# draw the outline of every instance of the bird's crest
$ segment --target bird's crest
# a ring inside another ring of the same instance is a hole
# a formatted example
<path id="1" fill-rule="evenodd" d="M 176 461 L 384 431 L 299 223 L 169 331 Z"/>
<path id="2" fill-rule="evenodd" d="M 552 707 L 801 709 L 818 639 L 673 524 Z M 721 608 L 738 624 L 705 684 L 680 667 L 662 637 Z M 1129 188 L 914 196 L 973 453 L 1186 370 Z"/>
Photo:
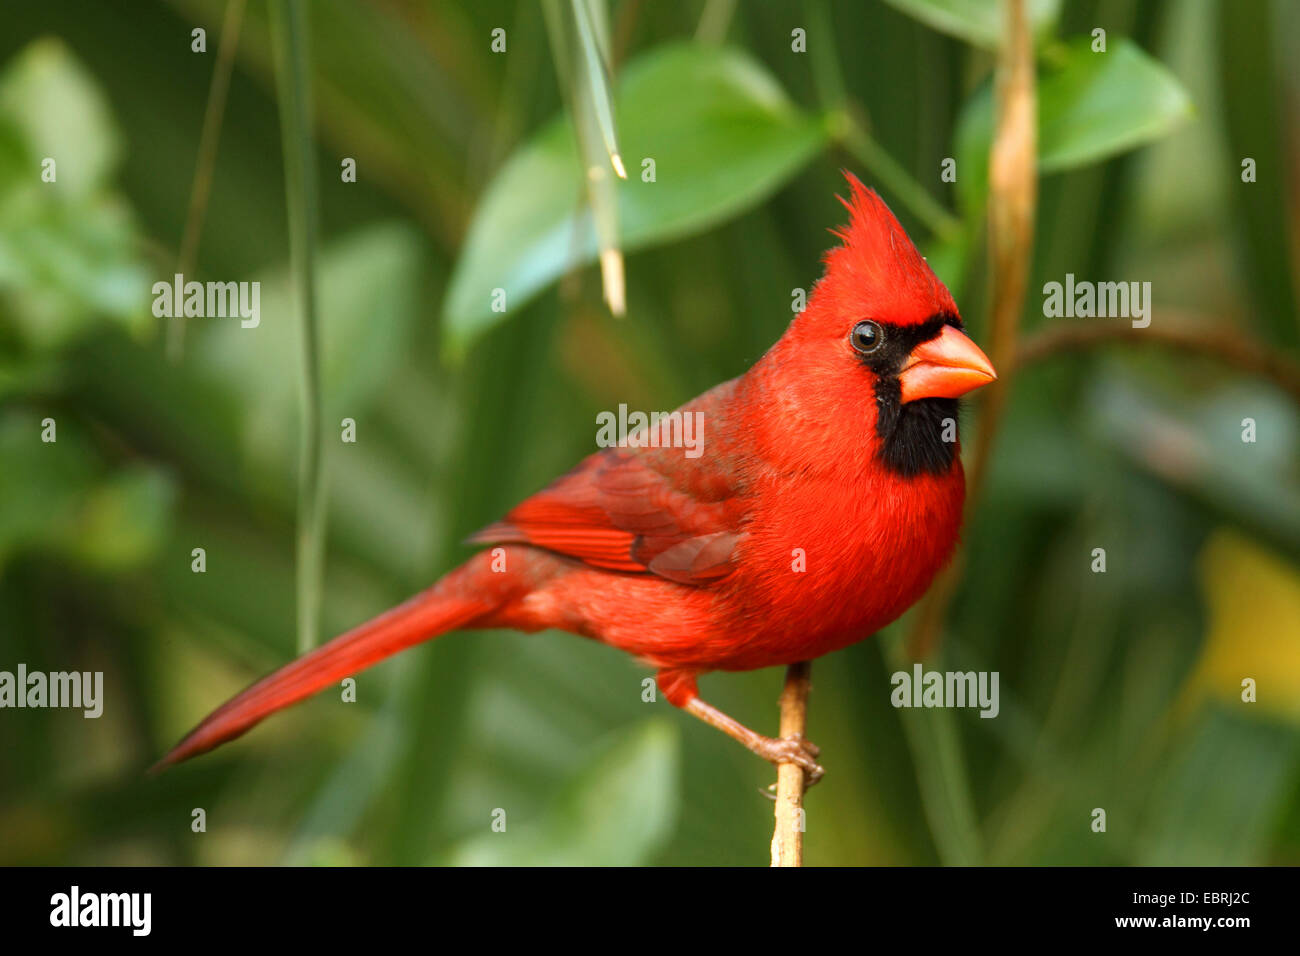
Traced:
<path id="1" fill-rule="evenodd" d="M 901 324 L 921 323 L 937 314 L 957 314 L 957 308 L 946 287 L 935 275 L 883 200 L 850 172 L 844 171 L 851 190 L 851 199 L 839 198 L 851 214 L 848 225 L 831 231 L 844 243 L 828 251 L 824 257 L 826 271 L 815 292 L 813 305 L 829 309 L 838 316 L 860 316 Z"/>

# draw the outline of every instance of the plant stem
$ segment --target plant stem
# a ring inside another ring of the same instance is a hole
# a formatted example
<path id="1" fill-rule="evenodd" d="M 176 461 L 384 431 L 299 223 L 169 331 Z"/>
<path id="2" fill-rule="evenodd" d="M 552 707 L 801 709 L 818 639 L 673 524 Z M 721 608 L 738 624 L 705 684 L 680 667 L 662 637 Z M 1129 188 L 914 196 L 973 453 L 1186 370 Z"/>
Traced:
<path id="1" fill-rule="evenodd" d="M 846 112 L 847 99 L 843 75 L 837 51 L 835 34 L 826 0 L 808 0 L 805 4 L 805 16 L 808 26 L 808 37 L 818 52 L 808 59 L 819 104 L 832 115 Z"/>
<path id="2" fill-rule="evenodd" d="M 861 109 L 848 101 L 843 76 L 835 46 L 835 32 L 825 0 L 809 0 L 805 8 L 813 42 L 819 45 L 818 55 L 812 59 L 813 79 L 819 101 L 828 116 L 832 138 L 846 149 L 871 172 L 875 179 L 897 198 L 938 237 L 950 240 L 962 231 L 962 221 L 950 213 L 871 136 Z"/>
<path id="3" fill-rule="evenodd" d="M 884 149 L 850 113 L 846 111 L 839 123 L 839 138 L 842 143 L 872 174 L 886 189 L 900 200 L 938 237 L 948 239 L 958 235 L 962 228 L 960 220 L 945 209 Z"/>
<path id="4" fill-rule="evenodd" d="M 1004 0 L 1006 24 L 995 74 L 997 113 L 989 167 L 989 227 L 992 288 L 987 352 L 1001 377 L 985 388 L 980 420 L 967 481 L 966 512 L 968 516 L 978 500 L 1013 378 L 1020 322 L 1024 308 L 1033 249 L 1037 193 L 1037 134 L 1036 79 L 1032 36 L 1022 0 Z M 960 576 L 960 563 L 952 562 L 936 580 L 920 610 L 908 641 L 909 653 L 916 659 L 928 657 L 939 639 Z"/>
<path id="5" fill-rule="evenodd" d="M 587 0 L 570 0 L 568 18 L 559 0 L 547 0 L 542 7 L 559 77 L 561 90 L 572 120 L 579 153 L 583 185 L 597 242 L 604 295 L 612 315 L 623 316 L 626 310 L 625 264 L 620 246 L 617 194 L 610 169 L 622 179 L 628 178 L 617 146 L 611 93 L 605 64 L 604 25 L 595 23 Z M 575 218 L 575 229 L 583 221 Z"/>
<path id="6" fill-rule="evenodd" d="M 710 45 L 720 45 L 724 40 L 736 7 L 736 0 L 706 0 L 696 31 L 695 41 Z"/>
<path id="7" fill-rule="evenodd" d="M 771 844 L 771 867 L 802 867 L 802 844 L 804 815 L 802 801 L 805 788 L 804 770 L 795 763 L 778 764 L 778 774 L 774 833 Z M 789 665 L 780 699 L 780 725 L 779 734 L 780 738 L 801 737 L 805 734 L 808 698 L 811 687 L 810 677 L 811 667 L 810 661 Z"/>
<path id="8" fill-rule="evenodd" d="M 194 268 L 198 245 L 210 193 L 210 188 L 234 58 L 242 22 L 245 0 L 229 0 L 223 24 L 204 117 L 189 205 L 176 270 L 184 276 Z M 182 356 L 186 318 L 182 310 L 171 319 L 167 327 L 166 352 L 170 361 L 178 362 Z"/>
<path id="9" fill-rule="evenodd" d="M 992 362 L 1004 370 L 1000 379 L 989 386 L 977 439 L 971 481 L 972 495 L 979 490 L 1010 389 L 1019 328 L 1025 304 L 1034 237 L 1037 190 L 1037 127 L 1036 82 L 1033 43 L 1023 0 L 1005 0 L 1006 28 L 996 74 L 997 124 L 990 152 L 989 178 L 990 182 L 989 227 L 993 287 L 989 341 Z"/>
<path id="10" fill-rule="evenodd" d="M 621 179 L 627 178 L 617 139 L 609 74 L 606 64 L 608 40 L 595 22 L 587 0 L 572 0 L 572 12 L 577 31 L 578 45 L 588 81 L 586 87 L 591 115 L 605 149 L 610 166 Z"/>
<path id="11" fill-rule="evenodd" d="M 296 565 L 297 605 L 297 641 L 299 654 L 311 649 L 317 643 L 324 542 L 324 477 L 321 442 L 321 390 L 315 268 L 318 217 L 316 175 L 310 120 L 307 37 L 304 8 L 302 0 L 273 0 L 270 8 L 284 158 L 290 249 L 290 271 L 302 347 L 301 401 L 298 489 L 298 521 Z"/>

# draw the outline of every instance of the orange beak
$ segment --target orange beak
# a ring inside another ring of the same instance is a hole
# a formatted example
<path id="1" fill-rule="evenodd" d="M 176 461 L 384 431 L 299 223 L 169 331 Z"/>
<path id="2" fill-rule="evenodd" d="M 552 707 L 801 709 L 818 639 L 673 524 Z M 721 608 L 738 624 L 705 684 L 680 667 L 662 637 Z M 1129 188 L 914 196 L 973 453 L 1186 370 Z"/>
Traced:
<path id="1" fill-rule="evenodd" d="M 916 347 L 911 353 L 899 376 L 901 387 L 901 401 L 905 403 L 922 398 L 955 398 L 995 380 L 997 375 L 988 358 L 972 340 L 953 326 L 945 325 L 939 336 Z"/>

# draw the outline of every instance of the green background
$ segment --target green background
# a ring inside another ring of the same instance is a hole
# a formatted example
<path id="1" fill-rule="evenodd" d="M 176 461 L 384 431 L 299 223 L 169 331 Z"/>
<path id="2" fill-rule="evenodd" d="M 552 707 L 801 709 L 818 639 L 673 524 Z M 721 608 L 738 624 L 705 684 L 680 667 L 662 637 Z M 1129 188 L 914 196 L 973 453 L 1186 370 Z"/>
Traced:
<path id="1" fill-rule="evenodd" d="M 211 707 L 293 655 L 299 339 L 289 301 L 285 186 L 267 4 L 253 0 L 244 15 L 194 279 L 262 281 L 262 325 L 254 334 L 225 319 L 193 319 L 180 364 L 168 362 L 148 287 L 175 272 L 225 3 L 201 1 L 10 4 L 0 38 L 0 670 L 103 670 L 106 705 L 98 721 L 67 710 L 0 710 L 0 863 L 543 863 L 765 864 L 771 832 L 771 768 L 698 721 L 641 697 L 645 671 L 621 654 L 566 634 L 464 633 L 415 649 L 360 676 L 356 704 L 329 690 L 216 753 L 152 778 L 143 771 Z M 1076 278 L 1152 282 L 1155 326 L 1189 316 L 1210 330 L 1202 355 L 1131 345 L 1058 354 L 1030 364 L 1016 380 L 986 486 L 965 533 L 966 567 L 933 667 L 999 671 L 1002 713 L 894 710 L 889 682 L 909 620 L 816 664 L 809 725 L 829 774 L 807 798 L 808 864 L 1300 863 L 1300 422 L 1295 401 L 1268 381 L 1214 360 L 1215 343 L 1244 338 L 1294 362 L 1300 193 L 1300 8 L 1289 2 L 1037 2 L 1042 181 L 1024 334 L 1046 325 L 1042 284 Z M 667 409 L 748 368 L 789 323 L 792 288 L 810 289 L 843 211 L 841 166 L 877 186 L 952 289 L 976 341 L 986 338 L 985 172 L 998 15 L 976 0 L 811 3 L 612 3 L 610 13 L 619 136 L 633 180 L 620 193 L 629 314 L 607 314 L 586 219 L 573 228 L 580 172 L 541 9 L 534 3 L 317 0 L 309 14 L 321 243 L 319 273 L 329 526 L 321 627 L 335 634 L 421 589 L 469 552 L 459 541 L 590 452 L 600 410 Z M 705 677 L 704 697 L 759 730 L 775 733 L 779 671 Z M 900 194 L 879 157 L 844 136 L 843 108 L 941 212 Z M 515 282 L 505 316 L 483 310 L 496 274 Z M 42 157 L 58 157 L 58 187 L 39 182 Z M 357 444 L 338 442 L 338 421 L 356 419 Z M 340 182 L 341 158 L 357 159 L 358 182 Z M 956 185 L 939 180 L 943 158 L 958 158 Z M 638 178 L 645 155 L 658 160 L 653 187 Z M 207 28 L 207 53 L 190 52 L 193 27 Z M 1240 701 L 1242 678 L 1258 681 L 1258 703 Z M 1089 50 L 1093 28 L 1107 29 L 1108 53 Z M 57 420 L 58 443 L 39 441 L 45 417 Z M 1257 160 L 1257 182 L 1241 182 L 1241 158 Z M 1106 548 L 1107 573 L 1092 573 L 1093 548 Z M 206 574 L 189 569 L 194 547 L 206 549 Z M 507 52 L 490 51 L 494 27 L 507 30 Z M 793 28 L 807 30 L 807 53 L 791 51 Z M 1093 808 L 1106 809 L 1107 833 L 1092 832 Z M 1245 417 L 1257 421 L 1257 442 L 1240 440 Z"/>

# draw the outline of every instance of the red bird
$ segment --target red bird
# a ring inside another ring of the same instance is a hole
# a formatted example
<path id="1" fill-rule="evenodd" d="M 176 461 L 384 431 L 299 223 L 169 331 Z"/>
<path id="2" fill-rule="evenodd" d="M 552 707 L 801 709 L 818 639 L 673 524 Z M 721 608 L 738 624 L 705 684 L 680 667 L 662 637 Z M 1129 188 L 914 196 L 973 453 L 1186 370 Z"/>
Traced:
<path id="1" fill-rule="evenodd" d="M 920 597 L 955 548 L 964 501 L 964 477 L 956 439 L 957 397 L 996 378 L 989 360 L 964 333 L 955 303 L 879 196 L 850 175 L 850 218 L 805 309 L 753 368 L 681 407 L 705 425 L 702 454 L 689 458 L 680 447 L 645 447 L 645 433 L 597 453 L 470 539 L 488 546 L 425 591 L 260 680 L 208 716 L 159 763 L 165 766 L 205 752 L 246 732 L 265 717 L 406 648 L 459 628 L 563 629 L 626 651 L 657 670 L 657 682 L 669 701 L 723 731 L 768 761 L 797 763 L 818 779 L 817 749 L 802 739 L 773 739 L 752 731 L 698 697 L 697 676 L 713 670 L 742 671 L 810 660 L 860 641 L 893 620 Z"/>

